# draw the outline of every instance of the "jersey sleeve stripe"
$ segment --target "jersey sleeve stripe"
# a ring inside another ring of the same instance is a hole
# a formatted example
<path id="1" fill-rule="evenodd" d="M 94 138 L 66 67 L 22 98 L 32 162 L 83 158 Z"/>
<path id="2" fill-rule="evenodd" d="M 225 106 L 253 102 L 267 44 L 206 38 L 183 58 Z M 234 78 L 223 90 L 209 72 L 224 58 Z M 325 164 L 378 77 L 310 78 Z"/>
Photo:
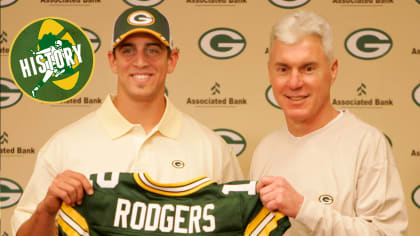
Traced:
<path id="1" fill-rule="evenodd" d="M 77 227 L 81 229 L 77 231 L 84 232 L 89 232 L 89 228 L 87 223 L 84 217 L 78 212 L 73 208 L 64 203 L 63 203 L 59 212 L 60 212 L 60 215 L 63 219 L 64 220 L 72 226 L 75 225 L 75 227 Z"/>
<path id="2" fill-rule="evenodd" d="M 60 226 L 62 231 L 68 236 L 87 236 L 90 234 L 86 231 L 75 222 L 68 216 L 62 211 L 60 210 L 59 212 L 59 216 L 57 220 L 58 225 Z"/>
<path id="3" fill-rule="evenodd" d="M 59 227 L 61 232 L 60 231 L 60 236 L 62 231 L 66 236 L 80 236 L 80 234 L 73 228 L 63 220 L 61 216 L 58 216 L 57 221 Z"/>
<path id="4" fill-rule="evenodd" d="M 202 177 L 194 179 L 190 181 L 182 183 L 166 184 L 161 184 L 154 181 L 150 179 L 149 175 L 142 173 L 135 173 L 133 175 L 136 182 L 139 186 L 148 191 L 151 192 L 166 196 L 170 196 L 174 197 L 179 196 L 186 196 L 196 192 L 203 188 L 204 188 L 216 182 L 206 177 Z"/>
<path id="5" fill-rule="evenodd" d="M 245 231 L 244 235 L 247 236 L 268 235 L 278 226 L 277 221 L 282 218 L 284 217 L 284 215 L 280 213 L 273 213 L 264 207 L 260 211 L 257 215 L 248 225 Z"/>

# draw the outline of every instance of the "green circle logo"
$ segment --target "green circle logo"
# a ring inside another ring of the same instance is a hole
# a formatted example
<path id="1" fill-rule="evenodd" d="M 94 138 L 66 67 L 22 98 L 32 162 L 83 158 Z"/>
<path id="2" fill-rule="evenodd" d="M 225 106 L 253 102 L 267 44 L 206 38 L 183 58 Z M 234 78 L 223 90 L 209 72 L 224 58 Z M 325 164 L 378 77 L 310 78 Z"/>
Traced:
<path id="1" fill-rule="evenodd" d="M 23 93 L 32 99 L 44 103 L 59 103 L 68 100 L 80 93 L 87 85 L 92 75 L 95 61 L 93 48 L 91 42 L 82 29 L 73 23 L 65 19 L 53 17 L 48 17 L 34 21 L 23 28 L 14 40 L 12 44 L 9 56 L 9 65 L 11 73 L 16 84 Z"/>
<path id="2" fill-rule="evenodd" d="M 243 35 L 237 31 L 232 29 L 226 28 L 216 28 L 206 32 L 200 37 L 199 42 L 199 47 L 202 52 L 206 55 L 213 58 L 218 59 L 229 59 L 238 55 L 245 49 L 246 45 L 246 41 Z"/>
<path id="3" fill-rule="evenodd" d="M 346 38 L 345 43 L 345 47 L 348 52 L 353 56 L 360 59 L 369 60 L 376 59 L 384 56 L 391 50 L 393 43 L 391 38 L 388 34 L 383 31 L 377 29 L 371 28 L 364 28 L 356 31 L 352 33 Z"/>

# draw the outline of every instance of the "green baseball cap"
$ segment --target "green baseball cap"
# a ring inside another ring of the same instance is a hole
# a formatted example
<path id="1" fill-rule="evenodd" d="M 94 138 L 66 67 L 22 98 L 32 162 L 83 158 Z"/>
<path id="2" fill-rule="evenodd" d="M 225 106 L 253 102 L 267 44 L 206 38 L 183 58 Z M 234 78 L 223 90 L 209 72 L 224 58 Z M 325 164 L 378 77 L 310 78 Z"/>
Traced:
<path id="1" fill-rule="evenodd" d="M 154 8 L 148 7 L 138 6 L 126 10 L 119 16 L 115 22 L 114 26 L 113 41 L 113 49 L 122 41 L 128 36 L 134 33 L 140 32 L 144 32 L 149 33 L 154 36 L 158 39 L 165 45 L 170 48 L 172 48 L 172 40 L 168 21 L 164 15 Z"/>

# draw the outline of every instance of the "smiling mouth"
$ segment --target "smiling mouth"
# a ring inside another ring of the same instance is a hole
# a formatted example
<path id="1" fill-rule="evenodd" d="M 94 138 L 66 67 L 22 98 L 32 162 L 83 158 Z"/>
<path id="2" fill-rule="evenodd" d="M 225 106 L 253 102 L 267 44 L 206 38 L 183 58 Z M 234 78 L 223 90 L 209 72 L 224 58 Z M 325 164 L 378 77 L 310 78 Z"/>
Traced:
<path id="1" fill-rule="evenodd" d="M 309 96 L 292 96 L 294 97 L 290 96 L 286 96 L 289 100 L 298 101 L 302 100 L 307 98 Z"/>
<path id="2" fill-rule="evenodd" d="M 152 76 L 149 74 L 133 74 L 135 75 L 130 75 L 135 79 L 140 80 L 144 80 L 149 78 Z"/>

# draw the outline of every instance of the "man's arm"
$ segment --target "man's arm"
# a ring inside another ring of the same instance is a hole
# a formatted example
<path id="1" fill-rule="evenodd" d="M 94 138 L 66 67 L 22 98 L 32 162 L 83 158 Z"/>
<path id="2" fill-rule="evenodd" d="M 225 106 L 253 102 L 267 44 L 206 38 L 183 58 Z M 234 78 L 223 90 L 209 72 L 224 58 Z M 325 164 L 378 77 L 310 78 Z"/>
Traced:
<path id="1" fill-rule="evenodd" d="M 90 195 L 93 194 L 93 189 L 88 179 L 82 174 L 72 171 L 67 170 L 56 177 L 50 186 L 45 197 L 38 205 L 33 215 L 26 221 L 22 225 L 19 229 L 16 235 L 18 236 L 35 235 L 43 235 L 47 236 L 52 235 L 57 235 L 56 221 L 56 216 L 63 202 L 70 206 L 74 206 L 76 204 L 81 204 L 85 192 Z"/>

